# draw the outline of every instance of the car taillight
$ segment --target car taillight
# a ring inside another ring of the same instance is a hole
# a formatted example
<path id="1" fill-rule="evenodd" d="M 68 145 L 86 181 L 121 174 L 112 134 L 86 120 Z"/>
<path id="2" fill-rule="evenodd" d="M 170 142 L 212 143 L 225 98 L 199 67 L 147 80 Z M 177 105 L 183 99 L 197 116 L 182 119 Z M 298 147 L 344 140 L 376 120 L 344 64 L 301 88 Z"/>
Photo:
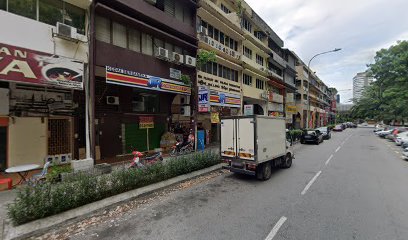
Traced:
<path id="1" fill-rule="evenodd" d="M 256 164 L 247 164 L 247 169 L 250 170 L 256 170 Z"/>

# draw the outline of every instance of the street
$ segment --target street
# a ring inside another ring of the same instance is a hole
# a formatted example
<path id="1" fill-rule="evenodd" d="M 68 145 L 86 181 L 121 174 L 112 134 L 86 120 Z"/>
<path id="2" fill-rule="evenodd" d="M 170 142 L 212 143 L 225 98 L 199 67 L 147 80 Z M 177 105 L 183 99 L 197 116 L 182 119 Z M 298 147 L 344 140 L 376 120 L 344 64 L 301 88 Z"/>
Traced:
<path id="1" fill-rule="evenodd" d="M 275 169 L 270 180 L 262 182 L 251 177 L 225 173 L 205 183 L 183 190 L 172 193 L 160 200 L 146 206 L 128 212 L 118 219 L 96 225 L 70 237 L 74 239 L 255 239 L 401 239 L 408 239 L 408 192 L 405 187 L 408 180 L 408 165 L 385 141 L 374 136 L 371 129 L 358 128 L 332 134 L 332 139 L 318 145 L 298 145 L 295 152 L 296 156 L 291 169 Z"/>

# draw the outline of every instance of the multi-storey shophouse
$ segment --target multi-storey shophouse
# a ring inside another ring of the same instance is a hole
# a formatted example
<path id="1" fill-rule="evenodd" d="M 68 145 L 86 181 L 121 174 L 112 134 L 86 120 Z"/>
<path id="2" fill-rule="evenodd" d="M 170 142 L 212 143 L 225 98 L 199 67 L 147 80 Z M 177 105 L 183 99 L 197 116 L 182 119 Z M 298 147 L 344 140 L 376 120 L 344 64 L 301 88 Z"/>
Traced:
<path id="1" fill-rule="evenodd" d="M 189 0 L 113 0 L 96 0 L 94 4 L 93 25 L 96 33 L 92 58 L 94 88 L 95 110 L 95 141 L 97 156 L 99 151 L 102 159 L 111 159 L 130 152 L 135 149 L 141 151 L 152 150 L 166 145 L 166 139 L 162 138 L 164 133 L 169 131 L 182 134 L 191 129 L 194 124 L 191 117 L 195 100 L 191 98 L 191 83 L 196 82 L 196 54 L 197 48 L 196 25 L 196 18 L 197 2 Z"/>
<path id="2" fill-rule="evenodd" d="M 46 158 L 53 158 L 54 163 L 67 162 L 72 158 L 79 158 L 79 150 L 85 147 L 85 128 L 83 123 L 85 118 L 84 93 L 84 82 L 87 76 L 89 15 L 90 0 L 0 0 L 0 28 L 2 32 L 0 39 L 0 169 L 25 164 L 34 164 L 43 165 Z"/>

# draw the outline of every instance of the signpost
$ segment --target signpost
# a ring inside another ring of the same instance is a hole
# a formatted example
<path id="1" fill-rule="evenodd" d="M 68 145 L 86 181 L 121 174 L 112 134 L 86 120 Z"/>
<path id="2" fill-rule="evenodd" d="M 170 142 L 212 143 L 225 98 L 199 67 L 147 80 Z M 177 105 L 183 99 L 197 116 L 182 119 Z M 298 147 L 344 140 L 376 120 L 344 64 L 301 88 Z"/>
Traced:
<path id="1" fill-rule="evenodd" d="M 254 115 L 254 105 L 244 105 L 244 115 L 247 116 Z"/>
<path id="2" fill-rule="evenodd" d="M 147 133 L 147 148 L 148 152 L 150 150 L 149 145 L 149 128 L 154 128 L 154 118 L 151 116 L 140 116 L 139 119 L 139 128 L 142 129 L 146 129 Z"/>

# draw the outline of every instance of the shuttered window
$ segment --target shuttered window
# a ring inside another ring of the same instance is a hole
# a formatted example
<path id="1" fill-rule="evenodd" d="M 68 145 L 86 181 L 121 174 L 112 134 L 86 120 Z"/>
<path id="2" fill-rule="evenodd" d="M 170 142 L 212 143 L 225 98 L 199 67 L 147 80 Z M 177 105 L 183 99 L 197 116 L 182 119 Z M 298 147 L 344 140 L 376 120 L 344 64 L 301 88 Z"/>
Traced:
<path id="1" fill-rule="evenodd" d="M 113 44 L 120 47 L 127 48 L 127 41 L 126 28 L 125 26 L 115 22 L 113 22 L 112 27 L 112 31 L 113 35 L 112 36 Z"/>
<path id="2" fill-rule="evenodd" d="M 141 50 L 141 36 L 140 32 L 134 29 L 130 29 L 128 30 L 129 38 L 129 49 L 135 51 L 140 52 Z"/>
<path id="3" fill-rule="evenodd" d="M 175 5 L 175 18 L 178 20 L 183 21 L 183 4 L 181 2 L 177 1 Z"/>
<path id="4" fill-rule="evenodd" d="M 142 53 L 152 56 L 153 54 L 153 41 L 152 36 L 144 33 L 142 33 Z"/>
<path id="5" fill-rule="evenodd" d="M 96 34 L 96 39 L 103 42 L 110 43 L 111 39 L 110 34 L 110 20 L 99 16 L 96 16 L 95 22 Z"/>

